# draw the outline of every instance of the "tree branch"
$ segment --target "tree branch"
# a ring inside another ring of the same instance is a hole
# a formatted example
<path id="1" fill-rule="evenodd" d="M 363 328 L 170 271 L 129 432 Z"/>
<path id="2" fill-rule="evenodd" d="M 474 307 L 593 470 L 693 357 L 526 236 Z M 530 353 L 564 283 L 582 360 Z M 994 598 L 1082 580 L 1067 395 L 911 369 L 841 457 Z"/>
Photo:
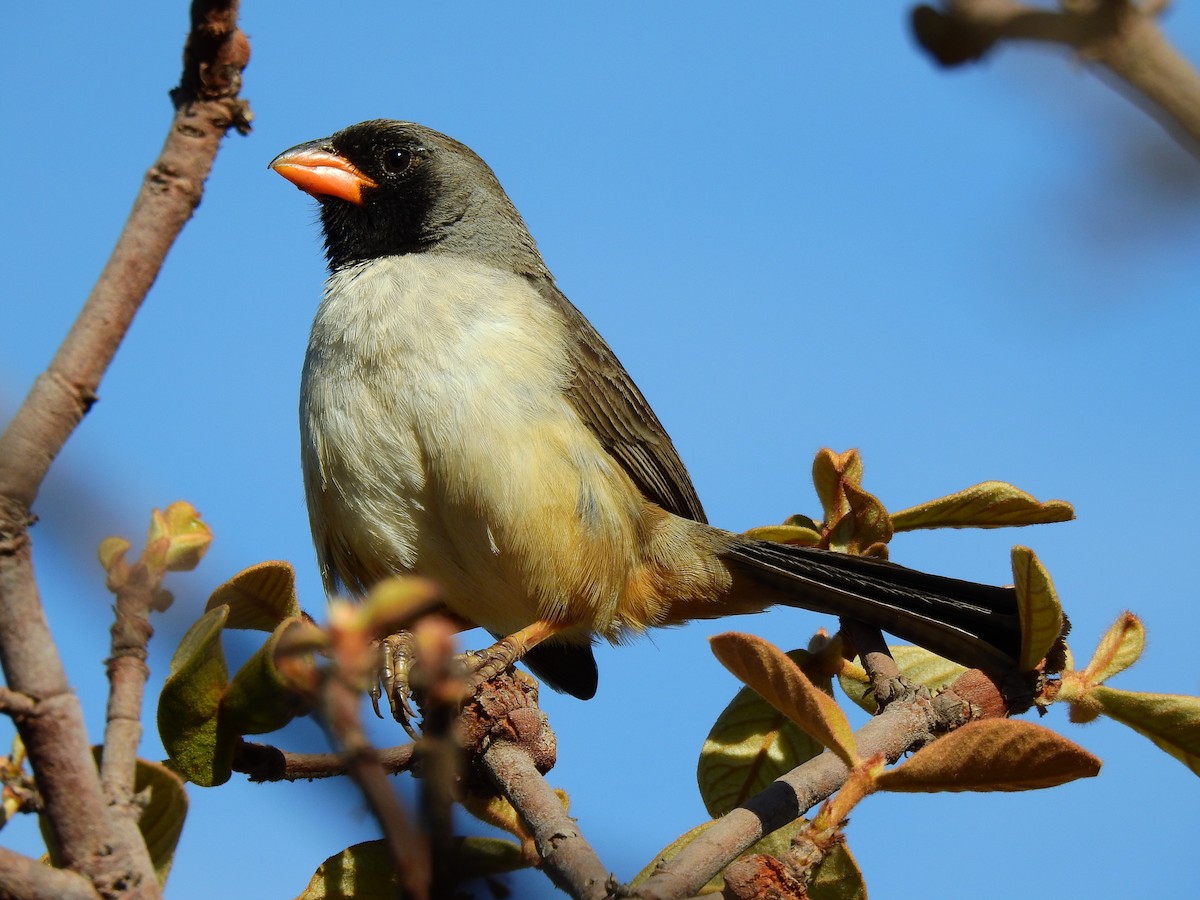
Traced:
<path id="1" fill-rule="evenodd" d="M 790 823 L 841 788 L 850 772 L 837 755 L 828 750 L 781 777 L 741 806 L 729 812 L 660 867 L 633 895 L 644 900 L 665 900 L 696 895 L 711 878 L 762 837 Z M 941 733 L 984 715 L 1002 714 L 1004 708 L 997 687 L 975 670 L 970 670 L 934 700 L 917 696 L 910 702 L 894 702 L 863 726 L 855 735 L 859 754 L 865 759 L 880 753 L 891 764 L 909 750 L 920 747 Z"/>
<path id="2" fill-rule="evenodd" d="M 49 867 L 38 861 L 0 846 L 0 897 L 24 900 L 100 900 L 100 896 L 89 881 L 81 875 L 66 870 Z"/>
<path id="3" fill-rule="evenodd" d="M 1145 100 L 1156 119 L 1191 152 L 1200 154 L 1200 73 L 1176 51 L 1159 28 L 1156 18 L 1166 3 L 1156 2 L 1139 5 L 1131 0 L 1074 0 L 1058 12 L 1009 0 L 944 0 L 940 9 L 921 5 L 912 12 L 912 25 L 918 42 L 939 64 L 952 66 L 980 59 L 999 41 L 1010 39 L 1036 40 L 1061 44 L 1077 51 L 1085 60 L 1098 61 Z"/>
<path id="4" fill-rule="evenodd" d="M 521 746 L 509 740 L 496 740 L 484 752 L 481 761 L 490 779 L 518 812 L 530 830 L 547 874 L 556 886 L 576 898 L 606 898 L 609 894 L 610 873 L 581 834 L 576 820 L 569 816 L 558 796 L 538 770 L 531 755 Z"/>
<path id="5" fill-rule="evenodd" d="M 239 746 L 232 764 L 233 770 L 248 775 L 251 782 L 264 782 L 308 780 L 348 775 L 348 757 L 342 753 L 311 754 L 293 753 L 268 745 L 243 741 Z M 412 769 L 415 756 L 415 744 L 410 744 L 375 750 L 376 758 L 387 774 L 397 774 Z"/>
<path id="6" fill-rule="evenodd" d="M 179 231 L 195 209 L 222 138 L 229 127 L 245 128 L 250 115 L 236 95 L 249 53 L 248 41 L 236 28 L 237 2 L 195 2 L 192 6 L 193 29 L 181 85 L 173 95 L 176 111 L 161 154 L 148 173 L 115 249 L 65 340 L 0 437 L 0 659 L 9 688 L 36 701 L 34 712 L 15 718 L 41 791 L 55 842 L 65 866 L 88 874 L 97 886 L 130 885 L 129 853 L 146 854 L 140 841 L 132 848 L 113 838 L 79 703 L 71 690 L 47 624 L 34 577 L 28 528 L 32 520 L 31 507 L 52 461 L 96 398 L 99 382 Z M 157 881 L 128 889 L 130 897 L 142 890 L 157 894 Z"/>

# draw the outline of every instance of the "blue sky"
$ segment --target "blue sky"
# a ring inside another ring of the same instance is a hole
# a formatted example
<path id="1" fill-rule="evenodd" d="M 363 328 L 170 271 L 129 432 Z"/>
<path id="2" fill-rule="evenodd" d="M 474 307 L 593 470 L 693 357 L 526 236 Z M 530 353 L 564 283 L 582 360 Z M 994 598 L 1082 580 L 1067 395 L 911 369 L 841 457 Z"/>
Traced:
<path id="1" fill-rule="evenodd" d="M 894 510 L 991 478 L 1076 504 L 1077 522 L 1028 530 L 906 535 L 892 543 L 897 562 L 976 580 L 1007 582 L 1009 546 L 1031 544 L 1049 568 L 1075 625 L 1071 646 L 1083 659 L 1122 609 L 1142 615 L 1150 636 L 1144 661 L 1113 683 L 1118 688 L 1200 694 L 1195 548 L 1200 544 L 1200 374 L 1197 369 L 1200 166 L 1124 98 L 1052 52 L 1011 47 L 966 72 L 937 72 L 908 39 L 904 5 L 688 4 L 525 5 L 248 3 L 242 19 L 254 50 L 244 89 L 257 118 L 252 136 L 227 138 L 205 195 L 100 389 L 101 399 L 54 466 L 37 505 L 36 563 L 45 601 L 94 737 L 102 734 L 109 601 L 92 549 L 107 534 L 141 535 L 150 509 L 184 497 L 203 510 L 217 541 L 199 571 L 172 579 L 178 602 L 158 623 L 150 690 L 160 687 L 172 646 L 219 582 L 263 558 L 294 561 L 305 607 L 323 607 L 304 509 L 297 454 L 296 393 L 307 332 L 324 276 L 313 203 L 265 168 L 277 152 L 367 117 L 416 119 L 468 143 L 491 164 L 528 222 L 561 286 L 615 348 L 675 439 L 713 522 L 737 530 L 818 511 L 807 474 L 818 447 L 862 450 L 868 488 Z M 103 5 L 18 4 L 7 16 L 10 45 L 1 60 L 9 164 L 3 235 L 8 277 L 0 342 L 0 408 L 7 416 L 52 354 L 104 261 L 169 121 L 187 5 L 141 2 L 117 18 Z M 1008 897 L 1016 887 L 1069 896 L 1173 895 L 1197 880 L 1195 777 L 1139 737 L 1106 721 L 1078 729 L 1056 708 L 1046 720 L 1106 760 L 1100 779 L 1018 796 L 872 797 L 856 810 L 848 835 L 875 899 L 932 896 Z M 710 655 L 705 636 L 729 628 L 758 632 L 791 650 L 827 621 L 799 610 L 665 631 L 623 648 L 598 648 L 602 685 L 593 702 L 544 695 L 561 754 L 550 780 L 569 791 L 580 826 L 618 877 L 629 878 L 661 847 L 705 816 L 694 786 L 695 755 L 736 684 Z M 168 897 L 293 897 L 324 857 L 374 832 L 360 799 L 338 783 L 252 787 L 237 780 L 215 791 L 196 790 Z M 1185 56 L 1200 61 L 1200 10 L 1180 4 L 1165 25 Z M 299 722 L 278 739 L 293 750 L 324 747 L 317 728 Z M 34 828 L 24 822 L 5 830 L 4 843 L 34 852 Z M 533 875 L 519 896 L 552 893 Z M 376 739 L 397 743 L 399 730 L 381 722 Z M 142 755 L 162 754 L 151 726 Z"/>

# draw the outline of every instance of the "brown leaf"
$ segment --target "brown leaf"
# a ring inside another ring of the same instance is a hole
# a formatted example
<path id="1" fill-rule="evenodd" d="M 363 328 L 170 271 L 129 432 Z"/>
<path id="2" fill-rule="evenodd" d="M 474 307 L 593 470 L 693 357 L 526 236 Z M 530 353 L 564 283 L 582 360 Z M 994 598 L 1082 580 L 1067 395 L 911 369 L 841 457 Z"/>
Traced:
<path id="1" fill-rule="evenodd" d="M 711 637 L 710 641 L 714 654 L 733 674 L 764 697 L 769 703 L 805 730 L 808 734 L 838 755 L 847 766 L 853 768 L 857 761 L 857 753 L 851 727 L 843 712 L 832 698 L 813 684 L 797 665 L 780 650 L 766 641 L 751 635 L 731 632 Z"/>
<path id="2" fill-rule="evenodd" d="M 1018 791 L 1051 787 L 1084 777 L 1093 777 L 1100 771 L 1100 760 L 1066 738 L 1046 728 L 1023 720 L 1005 719 L 986 719 L 969 723 L 924 747 L 903 763 L 877 776 L 876 785 L 879 790 L 910 792 L 966 791 Z"/>
<path id="3" fill-rule="evenodd" d="M 924 528 L 966 527 L 989 528 L 1019 526 L 1067 521 L 1074 518 L 1073 507 L 1065 501 L 1057 500 L 1041 502 L 1010 484 L 997 481 L 987 481 L 950 495 L 944 496 L 892 514 L 892 522 L 896 532 Z"/>
<path id="4" fill-rule="evenodd" d="M 824 521 L 828 524 L 836 521 L 850 509 L 843 488 L 846 481 L 856 485 L 861 483 L 863 472 L 863 465 L 858 451 L 854 449 L 838 454 L 827 448 L 823 448 L 815 455 L 812 471 L 813 482 L 824 512 Z"/>
<path id="5" fill-rule="evenodd" d="M 824 751 L 822 745 L 771 705 L 754 689 L 744 686 L 717 718 L 704 743 L 697 766 L 697 781 L 706 810 L 714 817 L 724 814 L 767 787 L 773 780 Z M 811 656 L 806 650 L 795 650 L 786 655 L 799 666 Z"/>

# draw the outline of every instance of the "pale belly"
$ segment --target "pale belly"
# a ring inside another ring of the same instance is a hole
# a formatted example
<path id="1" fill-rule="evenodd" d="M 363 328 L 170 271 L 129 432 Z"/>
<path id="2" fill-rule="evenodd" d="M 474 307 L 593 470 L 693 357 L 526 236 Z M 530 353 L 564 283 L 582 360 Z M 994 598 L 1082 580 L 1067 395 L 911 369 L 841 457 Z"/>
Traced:
<path id="1" fill-rule="evenodd" d="M 641 512 L 639 497 L 565 399 L 565 358 L 559 321 L 522 280 L 484 267 L 397 257 L 333 276 L 316 318 L 305 367 L 301 407 L 302 459 L 314 539 L 328 588 L 340 583 L 354 593 L 391 574 L 417 573 L 438 581 L 450 609 L 495 633 L 510 633 L 542 617 L 574 624 L 579 632 L 604 632 L 611 627 L 630 573 L 637 566 L 635 525 Z"/>

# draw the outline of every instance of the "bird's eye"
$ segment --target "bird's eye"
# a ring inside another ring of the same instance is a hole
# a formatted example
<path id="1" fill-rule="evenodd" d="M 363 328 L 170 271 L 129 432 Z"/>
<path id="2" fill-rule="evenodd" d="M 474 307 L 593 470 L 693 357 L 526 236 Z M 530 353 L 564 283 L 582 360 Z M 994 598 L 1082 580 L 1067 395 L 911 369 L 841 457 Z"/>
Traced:
<path id="1" fill-rule="evenodd" d="M 382 163 L 386 173 L 396 175 L 407 171 L 413 163 L 413 154 L 409 149 L 395 148 L 384 151 Z"/>

